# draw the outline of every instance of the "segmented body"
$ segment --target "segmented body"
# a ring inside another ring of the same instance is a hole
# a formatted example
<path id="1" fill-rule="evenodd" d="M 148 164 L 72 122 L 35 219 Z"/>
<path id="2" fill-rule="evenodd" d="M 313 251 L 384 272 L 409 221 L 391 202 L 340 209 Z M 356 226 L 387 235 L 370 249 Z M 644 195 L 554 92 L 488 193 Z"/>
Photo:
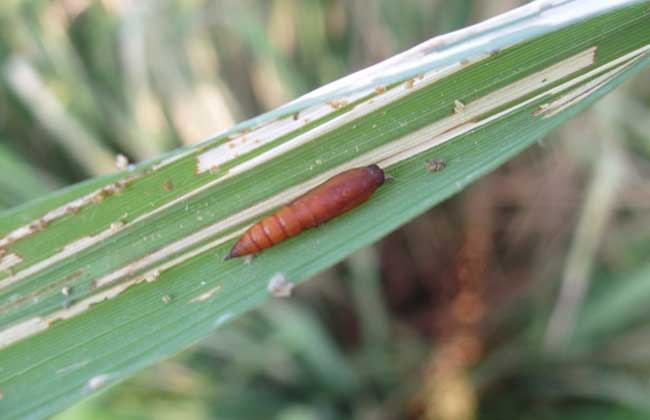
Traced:
<path id="1" fill-rule="evenodd" d="M 331 178 L 255 224 L 247 230 L 231 250 L 226 259 L 253 254 L 270 247 L 298 234 L 304 230 L 318 226 L 358 206 L 368 200 L 375 191 L 384 181 L 384 171 L 376 165 L 366 167 L 350 169 Z"/>

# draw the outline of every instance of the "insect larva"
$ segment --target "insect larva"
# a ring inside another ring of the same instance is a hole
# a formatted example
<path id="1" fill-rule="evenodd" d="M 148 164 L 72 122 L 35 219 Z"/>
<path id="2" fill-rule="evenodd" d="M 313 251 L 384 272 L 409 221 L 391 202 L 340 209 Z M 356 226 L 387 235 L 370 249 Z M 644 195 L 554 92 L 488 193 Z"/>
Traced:
<path id="1" fill-rule="evenodd" d="M 384 171 L 378 166 L 373 164 L 367 167 L 351 169 L 336 175 L 255 224 L 247 230 L 231 250 L 226 259 L 253 254 L 277 244 L 307 229 L 316 227 L 364 203 L 384 181 Z"/>

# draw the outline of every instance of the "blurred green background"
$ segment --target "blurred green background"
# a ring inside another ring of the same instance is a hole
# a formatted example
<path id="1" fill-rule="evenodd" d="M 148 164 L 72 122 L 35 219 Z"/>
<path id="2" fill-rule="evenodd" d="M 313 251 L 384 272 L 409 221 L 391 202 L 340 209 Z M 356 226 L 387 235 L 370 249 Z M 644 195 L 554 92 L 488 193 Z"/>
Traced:
<path id="1" fill-rule="evenodd" d="M 650 194 L 650 75 L 648 70 L 514 160 L 450 200 L 296 289 L 291 299 L 277 299 L 226 326 L 182 354 L 62 413 L 56 420 L 97 419 L 441 419 L 650 419 Z M 512 0 L 403 1 L 177 0 L 12 0 L 0 2 L 0 211 L 86 178 L 114 171 L 118 153 L 136 163 L 159 155 L 170 149 L 198 142 L 233 124 L 271 109 L 332 80 L 375 63 L 431 37 L 477 22 L 525 3 Z"/>

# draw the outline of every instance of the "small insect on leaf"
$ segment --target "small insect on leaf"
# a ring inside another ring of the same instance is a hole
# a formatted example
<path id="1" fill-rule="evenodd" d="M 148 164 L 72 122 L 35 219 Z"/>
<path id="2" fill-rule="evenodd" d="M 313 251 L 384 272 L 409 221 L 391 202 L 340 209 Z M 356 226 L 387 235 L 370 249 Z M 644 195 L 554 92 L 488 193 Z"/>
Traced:
<path id="1" fill-rule="evenodd" d="M 425 162 L 425 166 L 428 171 L 431 172 L 437 172 L 442 170 L 446 167 L 447 163 L 446 160 L 442 159 L 430 159 Z"/>
<path id="2" fill-rule="evenodd" d="M 298 234 L 304 230 L 316 227 L 358 206 L 367 201 L 377 188 L 383 184 L 385 179 L 383 170 L 378 165 L 371 165 L 367 167 L 355 168 L 336 175 L 293 201 L 279 210 L 250 227 L 233 247 L 224 260 L 232 258 L 253 254 L 270 247 Z"/>

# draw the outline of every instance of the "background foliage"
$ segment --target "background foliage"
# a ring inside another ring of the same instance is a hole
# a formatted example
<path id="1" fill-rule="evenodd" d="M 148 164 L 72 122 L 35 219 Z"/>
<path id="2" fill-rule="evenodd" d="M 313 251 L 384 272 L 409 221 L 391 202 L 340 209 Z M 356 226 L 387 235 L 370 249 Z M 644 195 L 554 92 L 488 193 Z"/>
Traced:
<path id="1" fill-rule="evenodd" d="M 645 305 L 650 294 L 650 188 L 646 181 L 650 176 L 650 75 L 646 71 L 536 146 L 450 200 L 297 289 L 291 301 L 277 301 L 239 319 L 188 351 L 64 412 L 57 418 L 278 418 L 282 419 L 371 418 L 499 419 L 504 418 L 646 418 L 650 412 L 648 379 L 650 338 Z M 0 50 L 6 69 L 21 69 L 22 80 L 4 71 L 0 103 L 0 208 L 9 208 L 62 186 L 113 170 L 115 153 L 124 153 L 134 162 L 156 157 L 168 149 L 201 140 L 237 121 L 252 117 L 345 74 L 367 66 L 434 35 L 471 24 L 519 5 L 519 1 L 411 1 L 408 8 L 390 0 L 373 2 L 309 1 L 181 1 L 147 2 L 70 0 L 9 2 L 0 4 Z M 576 322 L 567 332 L 552 320 L 565 310 Z M 578 297 L 565 304 L 557 301 L 559 289 Z M 33 62 L 15 60 L 19 51 L 30 51 Z"/>

